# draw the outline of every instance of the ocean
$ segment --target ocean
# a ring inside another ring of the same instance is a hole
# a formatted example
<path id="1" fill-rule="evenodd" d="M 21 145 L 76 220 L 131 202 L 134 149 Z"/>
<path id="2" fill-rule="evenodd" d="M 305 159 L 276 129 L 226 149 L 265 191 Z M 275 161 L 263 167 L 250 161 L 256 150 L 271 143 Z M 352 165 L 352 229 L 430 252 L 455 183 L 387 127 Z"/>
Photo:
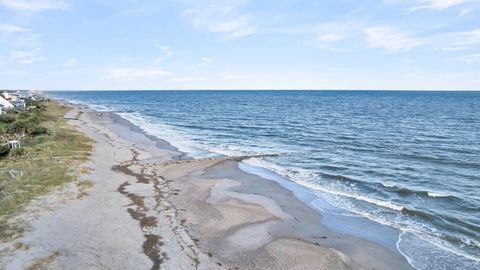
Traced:
<path id="1" fill-rule="evenodd" d="M 480 92 L 418 92 L 396 91 L 91 91 L 85 92 L 57 91 L 46 93 L 51 97 L 88 105 L 99 111 L 113 111 L 149 134 L 165 140 L 192 157 L 233 155 L 280 154 L 276 157 L 248 160 L 248 164 L 268 169 L 312 191 L 317 196 L 309 204 L 320 211 L 336 215 L 365 218 L 400 231 L 396 247 L 417 269 L 478 269 L 480 265 Z"/>

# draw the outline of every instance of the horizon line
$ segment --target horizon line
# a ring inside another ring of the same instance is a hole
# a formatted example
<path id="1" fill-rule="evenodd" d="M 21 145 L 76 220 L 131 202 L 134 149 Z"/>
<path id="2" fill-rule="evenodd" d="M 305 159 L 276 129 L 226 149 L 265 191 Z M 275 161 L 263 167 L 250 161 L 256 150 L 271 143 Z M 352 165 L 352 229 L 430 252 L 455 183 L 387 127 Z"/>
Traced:
<path id="1" fill-rule="evenodd" d="M 3 91 L 8 90 L 29 90 L 50 92 L 63 91 L 76 91 L 80 92 L 82 91 L 86 92 L 99 91 L 368 91 L 375 92 L 386 91 L 409 92 L 480 92 L 480 89 L 41 89 L 43 90 L 35 89 L 2 89 Z"/>

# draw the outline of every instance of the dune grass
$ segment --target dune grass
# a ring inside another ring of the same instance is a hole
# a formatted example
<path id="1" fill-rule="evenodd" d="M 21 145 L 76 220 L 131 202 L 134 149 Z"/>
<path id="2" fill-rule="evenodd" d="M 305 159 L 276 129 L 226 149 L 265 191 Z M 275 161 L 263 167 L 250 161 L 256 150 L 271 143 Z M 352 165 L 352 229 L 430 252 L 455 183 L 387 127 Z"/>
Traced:
<path id="1" fill-rule="evenodd" d="M 48 128 L 48 134 L 37 136 L 27 136 L 21 140 L 23 151 L 18 155 L 10 155 L 0 160 L 0 241 L 8 240 L 21 233 L 21 229 L 8 223 L 9 219 L 21 212 L 27 204 L 37 197 L 48 193 L 54 187 L 75 180 L 79 172 L 78 165 L 88 160 L 91 153 L 92 143 L 89 138 L 73 128 L 62 117 L 69 109 L 59 104 L 50 102 L 44 111 L 40 113 L 41 125 Z"/>

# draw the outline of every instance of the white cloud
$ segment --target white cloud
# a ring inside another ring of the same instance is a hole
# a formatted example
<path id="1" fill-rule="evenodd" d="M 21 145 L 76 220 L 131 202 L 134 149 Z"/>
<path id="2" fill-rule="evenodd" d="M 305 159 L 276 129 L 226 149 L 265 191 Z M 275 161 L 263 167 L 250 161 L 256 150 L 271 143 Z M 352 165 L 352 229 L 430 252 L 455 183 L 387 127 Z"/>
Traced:
<path id="1" fill-rule="evenodd" d="M 159 57 L 154 60 L 155 63 L 160 63 L 173 56 L 174 52 L 173 51 L 170 47 L 166 46 L 164 46 L 156 44 L 154 46 L 162 50 L 163 54 L 163 55 Z"/>
<path id="2" fill-rule="evenodd" d="M 114 69 L 110 69 L 106 70 L 107 76 L 107 78 L 118 79 L 132 80 L 142 78 L 154 78 L 168 75 L 171 73 L 170 72 L 160 69 L 155 69 L 127 68 L 112 68 Z"/>
<path id="3" fill-rule="evenodd" d="M 245 14 L 241 9 L 248 5 L 249 1 L 245 0 L 226 0 L 222 1 L 218 0 L 213 0 L 211 1 L 182 1 L 189 7 L 183 11 L 183 15 L 191 19 L 194 27 L 212 32 L 222 34 L 223 39 L 234 39 L 251 35 L 257 33 L 258 29 L 256 25 L 256 18 L 251 14 Z"/>
<path id="4" fill-rule="evenodd" d="M 28 51 L 19 50 L 15 50 L 11 53 L 12 57 L 18 61 L 18 63 L 25 64 L 31 64 L 42 61 L 46 60 L 46 58 L 42 56 L 38 56 L 38 52 L 43 48 L 39 47 L 36 47 Z"/>
<path id="5" fill-rule="evenodd" d="M 480 45 L 480 28 L 471 30 L 458 32 L 447 32 L 435 34 L 426 35 L 422 37 L 412 36 L 405 32 L 398 32 L 403 34 L 405 38 L 398 40 L 404 40 L 401 42 L 392 42 L 400 45 L 406 43 L 404 50 L 397 50 L 400 51 L 406 51 L 410 50 L 409 45 L 416 47 L 420 47 L 429 48 L 436 51 L 452 52 L 456 52 L 475 49 L 478 49 L 478 45 Z M 387 42 L 389 38 L 382 39 Z M 382 40 L 379 36 L 378 39 Z"/>
<path id="6" fill-rule="evenodd" d="M 33 57 L 31 58 L 27 58 L 20 60 L 19 59 L 19 63 L 24 64 L 33 64 L 37 62 L 44 61 L 47 59 L 43 57 Z"/>
<path id="7" fill-rule="evenodd" d="M 328 33 L 320 34 L 315 40 L 315 47 L 321 49 L 334 52 L 344 52 L 349 50 L 342 48 L 335 44 L 335 43 L 346 39 L 348 38 L 339 33 L 335 33 L 331 32 L 333 33 Z"/>
<path id="8" fill-rule="evenodd" d="M 203 57 L 201 58 L 202 62 L 196 65 L 197 68 L 200 68 L 205 67 L 209 65 L 213 62 L 213 59 L 212 59 L 208 57 Z"/>
<path id="9" fill-rule="evenodd" d="M 387 26 L 381 26 L 377 27 L 372 27 L 363 30 L 366 35 L 367 44 L 369 48 L 379 48 L 384 50 L 390 53 L 403 52 L 407 52 L 414 48 L 425 44 L 425 40 L 421 38 L 411 36 L 409 33 L 396 30 L 397 29 Z"/>
<path id="10" fill-rule="evenodd" d="M 17 50 L 12 52 L 12 57 L 16 59 L 24 58 L 30 56 L 31 54 L 31 52 L 21 51 L 22 50 Z"/>
<path id="11" fill-rule="evenodd" d="M 432 9 L 441 10 L 445 9 L 462 4 L 470 2 L 478 2 L 478 0 L 430 0 L 426 1 L 421 1 L 427 3 L 423 6 L 419 6 L 415 8 L 411 9 L 413 10 L 424 9 Z"/>
<path id="12" fill-rule="evenodd" d="M 58 0 L 0 0 L 0 4 L 12 9 L 19 10 L 33 11 L 52 10 L 56 9 L 57 10 L 65 10 L 69 8 L 69 6 L 66 2 Z"/>
<path id="13" fill-rule="evenodd" d="M 318 24 L 312 24 L 300 25 L 293 27 L 282 27 L 277 30 L 280 33 L 287 33 L 296 35 L 301 34 L 313 35 L 312 46 L 321 49 L 330 51 L 343 52 L 351 50 L 354 44 L 351 42 L 343 42 L 343 41 L 357 37 L 364 25 L 364 21 L 350 20 L 339 20 L 337 21 L 325 22 Z"/>
<path id="14" fill-rule="evenodd" d="M 363 11 L 365 9 L 361 8 L 359 8 L 357 9 L 352 11 L 346 14 L 349 15 L 353 15 Z"/>
<path id="15" fill-rule="evenodd" d="M 198 81 L 202 81 L 205 79 L 201 78 L 192 77 L 186 76 L 188 77 L 173 78 L 169 80 L 172 82 L 187 82 Z"/>
<path id="16" fill-rule="evenodd" d="M 469 45 L 480 44 L 480 29 L 474 29 L 476 30 L 465 31 L 454 34 L 454 41 L 455 45 L 464 45 L 462 46 Z"/>
<path id="17" fill-rule="evenodd" d="M 401 0 L 384 0 L 385 3 L 390 4 L 396 4 L 403 3 L 407 2 L 414 6 L 408 9 L 410 11 L 415 11 L 427 9 L 436 10 L 442 10 L 463 4 L 469 3 L 480 2 L 479 0 L 413 0 L 409 1 Z"/>
<path id="18" fill-rule="evenodd" d="M 460 16 L 462 17 L 470 14 L 470 12 L 471 14 L 473 10 L 471 9 L 462 9 L 461 11 L 460 9 L 459 16 Z"/>
<path id="19" fill-rule="evenodd" d="M 34 57 L 24 58 L 18 61 L 19 63 L 24 64 L 33 64 L 37 62 L 44 61 L 47 59 L 41 56 L 38 57 Z"/>
<path id="20" fill-rule="evenodd" d="M 209 63 L 213 62 L 213 59 L 206 57 L 202 57 L 202 60 L 205 62 Z"/>
<path id="21" fill-rule="evenodd" d="M 239 17 L 215 23 L 208 24 L 208 29 L 213 32 L 220 33 L 224 34 L 224 39 L 235 39 L 241 37 L 248 36 L 256 33 L 256 27 L 251 25 L 249 21 L 250 21 L 250 16 L 242 16 L 244 17 Z"/>
<path id="22" fill-rule="evenodd" d="M 26 72 L 15 70 L 0 70 L 0 75 L 19 76 L 22 75 L 26 74 L 24 73 Z"/>
<path id="23" fill-rule="evenodd" d="M 78 59 L 76 58 L 71 58 L 67 60 L 64 64 L 65 67 L 71 67 L 76 65 L 78 61 Z"/>
<path id="24" fill-rule="evenodd" d="M 477 47 L 480 43 L 480 29 L 471 30 L 459 32 L 446 33 L 435 36 L 430 39 L 437 41 L 435 42 L 441 46 L 435 49 L 437 50 L 453 52 L 457 51 L 461 51 L 479 48 Z"/>
<path id="25" fill-rule="evenodd" d="M 325 33 L 327 34 L 322 34 L 319 36 L 317 38 L 318 41 L 328 41 L 326 42 L 334 41 L 338 41 L 343 40 L 346 38 L 342 35 L 337 33 Z"/>
<path id="26" fill-rule="evenodd" d="M 14 25 L 8 24 L 4 24 L 0 23 L 0 32 L 7 34 L 14 33 L 23 32 L 27 32 L 31 30 L 27 29 Z"/>
<path id="27" fill-rule="evenodd" d="M 29 51 L 16 50 L 12 52 L 12 57 L 16 59 L 19 59 L 31 57 L 37 53 L 41 48 L 39 47 L 37 47 Z"/>
<path id="28" fill-rule="evenodd" d="M 480 63 L 480 54 L 473 54 L 471 55 L 467 55 L 459 57 L 458 56 L 458 60 L 459 60 L 468 64 Z"/>

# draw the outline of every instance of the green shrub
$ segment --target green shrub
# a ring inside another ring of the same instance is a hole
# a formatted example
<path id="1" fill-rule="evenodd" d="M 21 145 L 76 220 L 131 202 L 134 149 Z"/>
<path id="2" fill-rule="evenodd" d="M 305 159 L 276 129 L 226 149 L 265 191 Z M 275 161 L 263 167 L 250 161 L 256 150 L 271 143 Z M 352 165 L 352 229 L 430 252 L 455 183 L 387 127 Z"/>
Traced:
<path id="1" fill-rule="evenodd" d="M 8 145 L 1 145 L 0 148 L 0 158 L 6 157 L 10 152 L 10 147 L 9 149 Z"/>
<path id="2" fill-rule="evenodd" d="M 4 135 L 4 134 L 8 133 L 9 130 L 8 125 L 3 124 L 5 123 L 0 123 L 0 135 Z"/>
<path id="3" fill-rule="evenodd" d="M 31 132 L 31 134 L 35 136 L 39 135 L 43 135 L 48 133 L 48 129 L 46 127 L 38 126 L 34 128 Z"/>
<path id="4" fill-rule="evenodd" d="M 36 101 L 29 99 L 27 99 L 25 100 L 26 106 L 36 106 L 38 107 L 42 105 L 42 102 L 38 101 Z"/>
<path id="5" fill-rule="evenodd" d="M 26 152 L 25 148 L 15 148 L 10 150 L 10 156 L 16 157 L 24 155 Z"/>
<path id="6" fill-rule="evenodd" d="M 11 127 L 11 131 L 14 132 L 25 132 L 30 128 L 34 128 L 28 120 L 24 119 L 20 120 L 15 121 Z"/>
<path id="7" fill-rule="evenodd" d="M 17 116 L 17 119 L 28 119 L 30 116 L 31 115 L 25 112 L 21 112 L 23 113 L 19 113 Z"/>
<path id="8" fill-rule="evenodd" d="M 16 119 L 15 115 L 9 114 L 2 114 L 4 115 L 0 115 L 0 122 L 7 123 L 11 123 L 15 121 Z"/>
<path id="9" fill-rule="evenodd" d="M 19 132 L 30 133 L 38 126 L 40 122 L 40 118 L 36 116 L 33 116 L 26 118 L 23 116 L 21 117 L 11 124 L 10 128 L 11 132 Z"/>
<path id="10" fill-rule="evenodd" d="M 28 118 L 28 122 L 29 121 L 31 125 L 38 126 L 42 121 L 42 120 L 39 116 L 33 115 L 35 116 L 30 116 L 32 117 Z"/>

